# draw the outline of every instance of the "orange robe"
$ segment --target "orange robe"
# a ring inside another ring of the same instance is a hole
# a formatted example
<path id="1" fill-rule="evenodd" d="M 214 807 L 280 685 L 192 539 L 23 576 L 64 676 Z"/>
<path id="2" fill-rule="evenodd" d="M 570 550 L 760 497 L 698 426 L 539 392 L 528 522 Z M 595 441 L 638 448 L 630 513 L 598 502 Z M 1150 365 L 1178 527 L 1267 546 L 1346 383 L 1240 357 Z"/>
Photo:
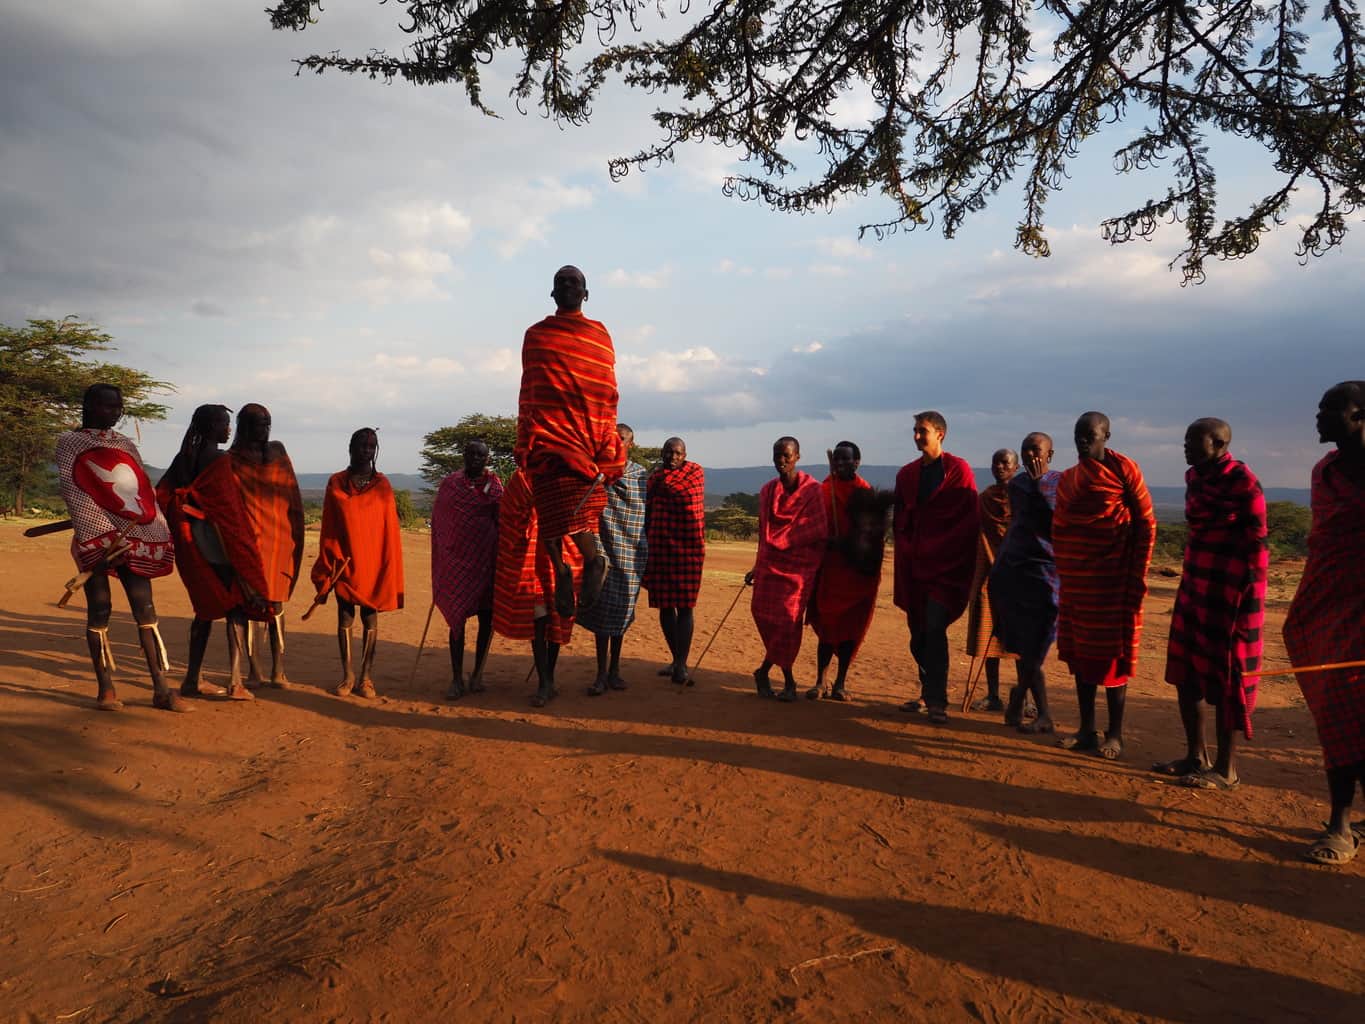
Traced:
<path id="1" fill-rule="evenodd" d="M 1147 590 L 1145 579 L 1155 539 L 1156 522 L 1149 493 L 1137 462 L 1109 449 L 1102 461 L 1084 459 L 1061 475 L 1053 521 L 1053 540 L 1060 585 L 1057 655 L 1082 682 L 1119 686 L 1135 672 L 1143 620 L 1142 602 Z"/>
<path id="2" fill-rule="evenodd" d="M 616 431 L 618 397 L 613 342 L 604 326 L 576 312 L 558 312 L 526 330 L 522 353 L 522 372 L 515 453 L 517 462 L 527 473 L 543 540 L 584 532 L 595 532 L 607 499 L 604 486 L 588 490 L 599 472 L 610 485 L 623 472 L 627 455 Z"/>
<path id="3" fill-rule="evenodd" d="M 303 524 L 302 501 L 292 463 L 281 445 L 271 442 L 276 455 L 269 463 L 234 449 L 207 466 L 187 489 L 182 508 L 186 516 L 206 521 L 213 526 L 245 601 L 249 617 L 267 621 L 271 616 L 270 603 L 287 603 L 298 578 L 303 551 Z"/>
<path id="4" fill-rule="evenodd" d="M 1016 657 L 1006 651 L 995 631 L 988 590 L 991 568 L 1004 540 L 1011 516 L 1010 498 L 1007 484 L 995 483 L 979 494 L 980 523 L 976 567 L 968 610 L 965 651 L 970 657 L 1011 658 Z"/>
<path id="5" fill-rule="evenodd" d="M 404 577 L 400 526 L 392 487 L 384 474 L 375 472 L 370 483 L 362 489 L 355 489 L 349 470 L 342 470 L 329 479 L 324 499 L 319 554 L 311 572 L 311 581 L 320 593 L 347 556 L 351 560 L 333 588 L 339 599 L 381 612 L 402 608 L 404 603 Z"/>

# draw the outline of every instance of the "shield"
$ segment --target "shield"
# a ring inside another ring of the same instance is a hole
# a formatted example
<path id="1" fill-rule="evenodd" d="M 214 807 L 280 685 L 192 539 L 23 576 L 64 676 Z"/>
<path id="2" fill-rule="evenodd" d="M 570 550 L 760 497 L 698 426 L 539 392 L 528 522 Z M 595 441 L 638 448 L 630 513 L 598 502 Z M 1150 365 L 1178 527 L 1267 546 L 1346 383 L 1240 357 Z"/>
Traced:
<path id="1" fill-rule="evenodd" d="M 72 482 L 103 510 L 122 519 L 144 525 L 153 521 L 157 514 L 155 491 L 150 480 L 134 456 L 120 449 L 100 447 L 86 450 L 76 457 L 72 471 Z"/>

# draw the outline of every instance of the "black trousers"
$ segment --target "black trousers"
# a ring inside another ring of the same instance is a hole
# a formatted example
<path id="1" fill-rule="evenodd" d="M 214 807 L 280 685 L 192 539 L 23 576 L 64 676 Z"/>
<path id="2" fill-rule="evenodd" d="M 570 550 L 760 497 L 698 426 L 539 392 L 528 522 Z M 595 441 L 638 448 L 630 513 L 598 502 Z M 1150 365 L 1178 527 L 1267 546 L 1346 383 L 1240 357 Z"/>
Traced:
<path id="1" fill-rule="evenodd" d="M 947 633 L 949 622 L 947 608 L 930 598 L 926 603 L 922 615 L 908 615 L 911 652 L 918 666 L 922 700 L 927 708 L 947 708 L 947 681 L 949 666 L 949 651 Z"/>

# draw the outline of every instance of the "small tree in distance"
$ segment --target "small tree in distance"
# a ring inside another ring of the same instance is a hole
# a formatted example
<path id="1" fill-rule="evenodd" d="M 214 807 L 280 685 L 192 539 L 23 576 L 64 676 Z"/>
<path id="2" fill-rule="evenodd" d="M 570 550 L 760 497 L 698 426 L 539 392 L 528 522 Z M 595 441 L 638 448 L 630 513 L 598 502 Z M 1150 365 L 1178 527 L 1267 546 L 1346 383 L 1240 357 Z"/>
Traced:
<path id="1" fill-rule="evenodd" d="M 472 413 L 465 416 L 454 425 L 439 428 L 425 435 L 421 456 L 420 475 L 435 489 L 447 475 L 463 468 L 463 450 L 470 441 L 480 440 L 488 445 L 490 453 L 490 467 L 504 482 L 515 469 L 514 451 L 516 440 L 517 419 L 513 417 Z"/>

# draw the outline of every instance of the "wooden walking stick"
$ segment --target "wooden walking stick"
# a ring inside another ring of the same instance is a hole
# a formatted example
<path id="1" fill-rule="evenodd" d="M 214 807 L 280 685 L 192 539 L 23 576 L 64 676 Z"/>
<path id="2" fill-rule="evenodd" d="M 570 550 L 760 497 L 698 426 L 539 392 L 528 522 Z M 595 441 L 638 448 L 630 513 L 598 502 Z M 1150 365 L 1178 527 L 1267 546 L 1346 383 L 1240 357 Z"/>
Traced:
<path id="1" fill-rule="evenodd" d="M 684 671 L 690 676 L 690 671 L 699 667 L 702 661 L 711 648 L 720 631 L 736 606 L 740 597 L 749 584 L 745 581 L 737 591 L 735 597 L 727 611 L 716 628 L 706 646 L 693 664 L 690 670 L 685 664 Z"/>
<path id="2" fill-rule="evenodd" d="M 410 676 L 408 686 L 410 690 L 414 682 L 421 656 L 428 634 L 435 608 L 435 601 L 433 597 L 428 613 L 414 664 Z"/>
<path id="3" fill-rule="evenodd" d="M 1331 663 L 1274 670 L 1266 670 L 1244 673 L 1243 678 L 1304 674 L 1350 668 L 1356 668 L 1365 667 L 1365 659 L 1345 662 Z"/>
<path id="4" fill-rule="evenodd" d="M 349 556 L 345 556 L 325 584 L 318 592 L 309 608 L 302 614 L 302 620 L 307 621 L 312 615 L 325 601 L 328 595 L 336 585 L 349 565 L 351 560 Z"/>
<path id="5" fill-rule="evenodd" d="M 126 553 L 132 546 L 126 543 L 126 536 L 136 524 L 136 520 L 128 520 L 124 526 L 120 529 L 106 549 L 101 562 L 94 569 L 82 571 L 66 582 L 64 593 L 57 602 L 57 607 L 65 608 L 75 593 L 83 587 L 98 571 L 102 571 L 112 559 Z"/>

